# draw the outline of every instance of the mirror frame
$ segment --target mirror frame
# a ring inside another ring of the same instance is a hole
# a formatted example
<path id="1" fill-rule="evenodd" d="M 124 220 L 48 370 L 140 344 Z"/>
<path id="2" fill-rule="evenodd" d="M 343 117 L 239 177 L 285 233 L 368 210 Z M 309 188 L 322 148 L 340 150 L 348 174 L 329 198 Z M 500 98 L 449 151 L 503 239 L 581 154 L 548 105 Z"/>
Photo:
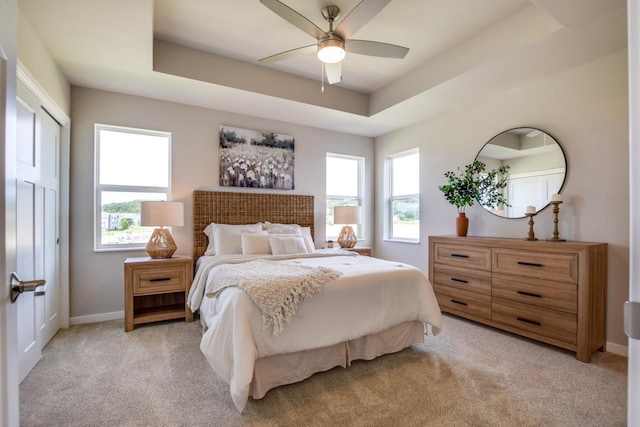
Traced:
<path id="1" fill-rule="evenodd" d="M 556 193 L 561 193 L 567 180 L 568 170 L 568 162 L 566 154 L 563 147 L 557 139 L 547 131 L 531 126 L 519 126 L 521 127 L 516 127 L 505 130 L 495 135 L 484 144 L 475 156 L 475 160 L 478 160 L 478 158 L 486 146 L 490 144 L 494 139 L 506 133 L 515 131 L 516 130 L 527 129 L 531 132 L 538 131 L 546 135 L 550 138 L 558 145 L 564 161 L 564 170 L 565 168 L 563 179 L 561 184 Z M 516 219 L 527 218 L 523 211 L 522 216 L 503 216 L 493 212 L 485 207 L 481 205 L 484 210 L 497 217 L 508 219 Z M 550 204 L 548 201 L 547 204 L 539 208 L 536 212 L 539 212 L 547 208 Z"/>

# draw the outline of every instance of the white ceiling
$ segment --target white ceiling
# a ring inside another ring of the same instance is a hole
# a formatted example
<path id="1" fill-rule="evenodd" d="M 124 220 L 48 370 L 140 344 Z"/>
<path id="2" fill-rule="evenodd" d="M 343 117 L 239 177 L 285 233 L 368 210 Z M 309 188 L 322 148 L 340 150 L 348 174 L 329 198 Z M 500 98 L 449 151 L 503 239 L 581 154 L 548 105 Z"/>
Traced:
<path id="1" fill-rule="evenodd" d="M 380 41 L 411 48 L 405 59 L 388 59 L 349 54 L 343 63 L 343 82 L 321 91 L 321 64 L 313 54 L 265 66 L 256 60 L 279 52 L 314 43 L 313 39 L 266 8 L 257 0 L 19 0 L 20 9 L 40 37 L 71 84 L 156 98 L 367 136 L 375 136 L 445 113 L 501 91 L 513 88 L 626 48 L 626 0 L 393 0 L 352 38 Z M 341 7 L 343 17 L 360 0 L 281 0 L 322 28 L 328 28 L 320 10 L 331 3 Z"/>

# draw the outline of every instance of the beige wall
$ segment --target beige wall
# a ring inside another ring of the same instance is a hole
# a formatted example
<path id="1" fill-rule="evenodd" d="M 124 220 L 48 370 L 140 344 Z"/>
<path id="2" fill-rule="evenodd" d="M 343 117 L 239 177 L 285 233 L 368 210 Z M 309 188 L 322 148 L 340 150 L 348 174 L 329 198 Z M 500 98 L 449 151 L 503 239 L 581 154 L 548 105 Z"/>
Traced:
<path id="1" fill-rule="evenodd" d="M 382 174 L 376 173 L 376 233 L 375 249 L 378 256 L 413 264 L 428 272 L 428 235 L 455 234 L 454 223 L 456 208 L 448 204 L 437 187 L 444 184 L 444 172 L 472 162 L 484 143 L 501 131 L 516 127 L 535 127 L 551 133 L 564 148 L 568 162 L 568 175 L 562 192 L 565 203 L 561 206 L 559 228 L 561 237 L 573 240 L 609 242 L 607 341 L 626 347 L 627 340 L 623 330 L 622 307 L 628 295 L 629 247 L 629 192 L 627 94 L 627 54 L 625 50 L 522 87 L 511 88 L 477 105 L 462 107 L 457 112 L 376 138 L 375 146 L 376 170 L 381 171 L 387 155 L 416 147 L 420 148 L 421 166 L 421 244 L 385 242 L 381 231 L 384 223 L 385 199 L 379 190 L 384 184 Z M 527 219 L 505 219 L 494 216 L 476 205 L 466 211 L 470 220 L 469 235 L 522 238 L 528 232 Z M 553 217 L 550 209 L 546 209 L 536 217 L 535 232 L 539 238 L 551 237 L 553 230 Z"/>
<path id="2" fill-rule="evenodd" d="M 373 237 L 373 139 L 219 111 L 132 96 L 77 87 L 73 87 L 71 97 L 72 111 L 71 158 L 71 207 L 70 211 L 71 233 L 71 322 L 99 320 L 113 317 L 123 310 L 123 262 L 126 257 L 147 255 L 142 251 L 128 252 L 95 253 L 93 249 L 94 153 L 94 124 L 99 123 L 172 132 L 172 199 L 185 202 L 185 226 L 172 229 L 178 248 L 177 254 L 192 254 L 192 212 L 191 195 L 193 190 L 204 188 L 214 189 L 218 187 L 218 131 L 220 124 L 288 134 L 295 136 L 295 194 L 310 194 L 315 196 L 316 245 L 321 247 L 325 239 L 324 221 L 325 199 L 325 156 L 328 151 L 364 157 L 368 169 L 366 175 L 366 198 L 370 204 L 366 214 L 367 227 L 365 231 L 368 238 L 362 245 L 371 245 Z"/>
<path id="3" fill-rule="evenodd" d="M 47 95 L 50 99 L 66 116 L 70 116 L 70 86 L 59 67 L 54 61 L 44 45 L 22 13 L 19 13 L 18 28 L 18 58 L 20 62 L 28 71 L 33 79 Z M 55 115 L 56 111 L 49 111 Z"/>

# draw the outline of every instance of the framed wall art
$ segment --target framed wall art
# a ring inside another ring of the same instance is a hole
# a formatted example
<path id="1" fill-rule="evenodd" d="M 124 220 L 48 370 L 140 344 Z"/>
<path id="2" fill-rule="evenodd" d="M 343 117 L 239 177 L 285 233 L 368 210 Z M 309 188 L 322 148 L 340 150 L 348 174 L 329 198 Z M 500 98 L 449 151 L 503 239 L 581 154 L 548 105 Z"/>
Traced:
<path id="1" fill-rule="evenodd" d="M 220 169 L 219 186 L 231 187 L 262 188 L 269 189 L 290 190 L 294 189 L 294 173 L 295 159 L 294 150 L 295 142 L 293 136 L 261 131 L 225 126 L 220 126 L 219 133 L 219 147 Z"/>

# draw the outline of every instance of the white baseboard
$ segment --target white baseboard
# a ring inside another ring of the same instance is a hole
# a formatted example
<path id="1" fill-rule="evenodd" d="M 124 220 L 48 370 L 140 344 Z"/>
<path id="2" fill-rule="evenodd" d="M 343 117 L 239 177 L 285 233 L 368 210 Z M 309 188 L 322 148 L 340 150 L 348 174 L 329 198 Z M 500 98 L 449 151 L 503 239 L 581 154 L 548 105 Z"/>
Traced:
<path id="1" fill-rule="evenodd" d="M 94 323 L 113 320 L 124 319 L 124 311 L 119 311 L 117 312 L 103 313 L 91 315 L 71 317 L 70 319 L 70 325 L 74 325 L 90 323 Z"/>
<path id="2" fill-rule="evenodd" d="M 625 357 L 628 357 L 628 347 L 613 343 L 607 341 L 606 346 L 606 351 L 609 352 Z"/>

